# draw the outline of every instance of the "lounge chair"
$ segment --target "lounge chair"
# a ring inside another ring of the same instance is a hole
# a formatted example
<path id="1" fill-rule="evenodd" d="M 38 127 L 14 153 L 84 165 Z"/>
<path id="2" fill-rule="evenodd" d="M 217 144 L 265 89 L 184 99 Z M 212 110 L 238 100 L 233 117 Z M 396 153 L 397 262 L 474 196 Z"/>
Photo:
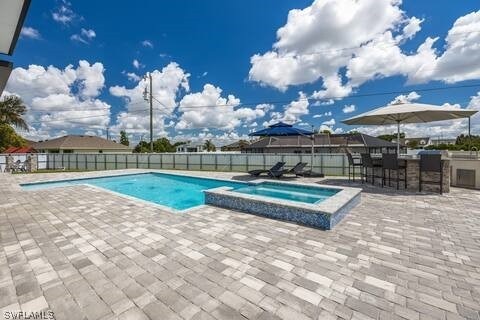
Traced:
<path id="1" fill-rule="evenodd" d="M 282 170 L 285 164 L 285 162 L 277 162 L 276 164 L 269 169 L 265 170 L 264 169 L 258 170 L 254 170 L 248 171 L 249 174 L 256 177 L 260 176 L 263 173 L 268 173 L 268 174 L 273 171 L 275 171 Z"/>
<path id="2" fill-rule="evenodd" d="M 295 176 L 299 176 L 303 174 L 304 172 L 304 168 L 309 164 L 302 162 L 298 162 L 295 166 L 289 169 L 284 169 L 272 171 L 274 170 L 272 170 L 268 173 L 270 177 L 277 178 L 279 178 L 286 174 L 294 174 Z"/>

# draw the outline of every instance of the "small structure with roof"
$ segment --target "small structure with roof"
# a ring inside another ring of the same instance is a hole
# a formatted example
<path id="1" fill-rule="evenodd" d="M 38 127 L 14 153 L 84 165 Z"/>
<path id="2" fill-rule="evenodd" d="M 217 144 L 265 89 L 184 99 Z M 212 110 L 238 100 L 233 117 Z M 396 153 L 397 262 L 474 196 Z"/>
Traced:
<path id="1" fill-rule="evenodd" d="M 31 146 L 40 153 L 132 153 L 132 148 L 97 136 L 79 135 L 66 135 L 66 136 L 34 143 Z"/>
<path id="2" fill-rule="evenodd" d="M 203 144 L 199 143 L 186 143 L 188 144 L 183 144 L 176 147 L 176 152 L 179 153 L 193 153 L 204 152 L 204 148 Z"/>
<path id="3" fill-rule="evenodd" d="M 31 146 L 27 146 L 23 147 L 10 147 L 6 149 L 3 153 L 8 154 L 23 154 L 32 153 L 36 153 L 36 150 Z"/>

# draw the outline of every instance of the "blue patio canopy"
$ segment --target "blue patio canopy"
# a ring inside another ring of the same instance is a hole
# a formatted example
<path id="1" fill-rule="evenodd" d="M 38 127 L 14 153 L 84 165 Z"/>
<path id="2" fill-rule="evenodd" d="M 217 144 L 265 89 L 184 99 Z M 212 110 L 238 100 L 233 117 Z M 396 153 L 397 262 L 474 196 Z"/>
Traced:
<path id="1" fill-rule="evenodd" d="M 281 122 L 272 125 L 267 128 L 249 134 L 249 136 L 261 136 L 265 137 L 282 136 L 310 136 L 314 134 L 312 131 L 308 131 L 303 129 L 292 127 L 294 126 Z"/>
<path id="2" fill-rule="evenodd" d="M 272 125 L 265 129 L 260 130 L 256 132 L 250 133 L 249 136 L 271 137 L 280 136 L 309 136 L 311 140 L 311 153 L 310 170 L 310 174 L 314 175 L 313 171 L 314 149 L 314 136 L 315 132 L 293 127 L 294 126 L 281 122 Z"/>

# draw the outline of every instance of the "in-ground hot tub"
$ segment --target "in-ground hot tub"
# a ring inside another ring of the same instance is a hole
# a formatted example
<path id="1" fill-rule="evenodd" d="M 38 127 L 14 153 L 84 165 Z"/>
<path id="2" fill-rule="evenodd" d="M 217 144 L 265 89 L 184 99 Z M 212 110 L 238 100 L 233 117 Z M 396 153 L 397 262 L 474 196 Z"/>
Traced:
<path id="1" fill-rule="evenodd" d="M 323 229 L 331 229 L 355 206 L 360 202 L 361 194 L 361 189 L 346 187 L 327 186 L 312 184 L 299 184 L 287 182 L 275 182 L 260 180 L 242 188 L 221 187 L 204 191 L 206 204 L 247 212 L 271 218 L 285 220 Z"/>

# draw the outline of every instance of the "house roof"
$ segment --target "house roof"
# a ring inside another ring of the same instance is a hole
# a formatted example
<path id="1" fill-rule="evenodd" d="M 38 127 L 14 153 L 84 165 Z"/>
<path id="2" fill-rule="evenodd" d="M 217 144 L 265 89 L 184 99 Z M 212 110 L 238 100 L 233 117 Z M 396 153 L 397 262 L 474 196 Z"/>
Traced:
<path id="1" fill-rule="evenodd" d="M 226 145 L 222 146 L 222 148 L 237 148 L 249 146 L 250 142 L 246 140 L 240 140 L 242 141 L 237 141 L 233 143 Z"/>
<path id="2" fill-rule="evenodd" d="M 20 154 L 27 153 L 35 153 L 36 151 L 33 147 L 29 146 L 25 147 L 10 147 L 5 150 L 4 153 L 8 154 L 13 153 L 22 153 Z"/>
<path id="3" fill-rule="evenodd" d="M 354 134 L 316 134 L 314 138 L 314 147 L 327 147 L 350 146 L 383 147 L 396 147 L 396 144 L 391 142 L 361 133 Z M 245 147 L 247 149 L 286 147 L 311 147 L 311 141 L 309 137 L 303 136 L 291 136 L 287 137 L 266 137 L 258 140 Z"/>
<path id="4" fill-rule="evenodd" d="M 57 138 L 34 143 L 32 143 L 32 147 L 38 150 L 51 149 L 88 149 L 101 150 L 105 149 L 110 150 L 131 150 L 131 147 L 120 144 L 110 140 L 95 136 L 79 135 L 68 135 L 61 137 Z"/>

